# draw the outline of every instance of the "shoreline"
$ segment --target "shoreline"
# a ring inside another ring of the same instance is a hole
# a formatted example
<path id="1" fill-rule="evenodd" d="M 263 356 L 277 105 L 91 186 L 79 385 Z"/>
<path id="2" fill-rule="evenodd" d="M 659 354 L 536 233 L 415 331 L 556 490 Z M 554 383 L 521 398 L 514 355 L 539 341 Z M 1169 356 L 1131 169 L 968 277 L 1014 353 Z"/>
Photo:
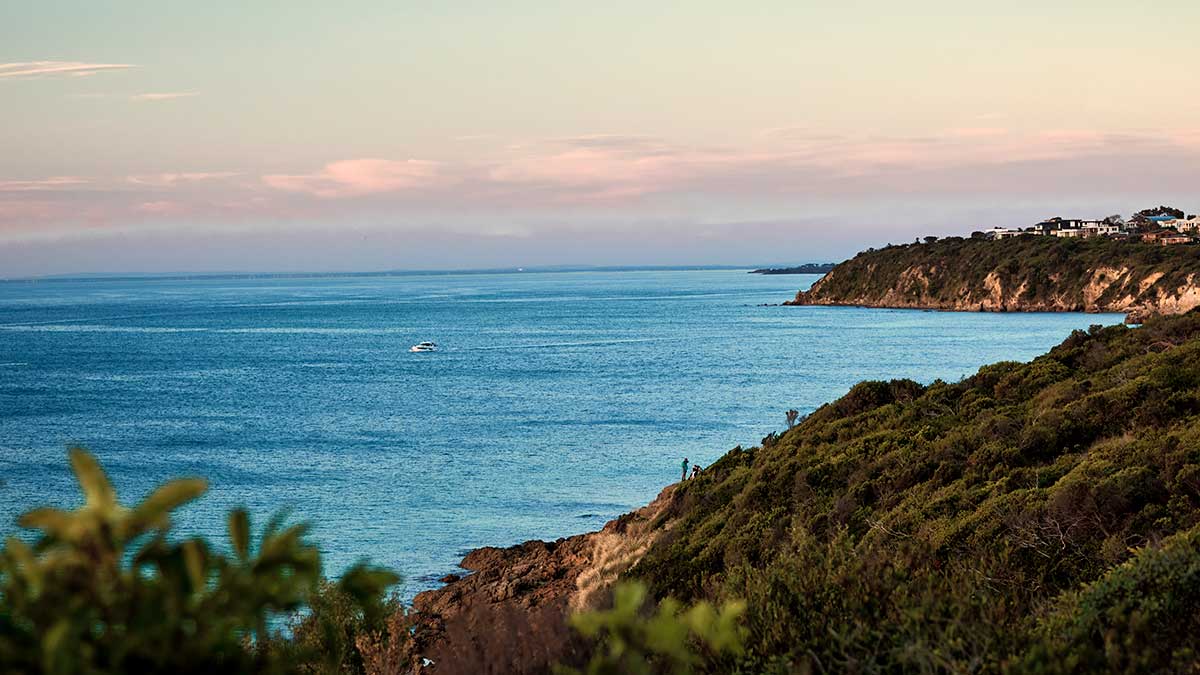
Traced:
<path id="1" fill-rule="evenodd" d="M 500 637 L 489 642 L 490 649 L 508 649 L 507 655 L 488 654 L 489 658 L 514 659 L 528 658 L 526 641 L 539 642 L 537 657 L 551 663 L 564 657 L 573 645 L 563 620 L 569 613 L 600 608 L 608 599 L 608 593 L 616 578 L 634 566 L 657 540 L 671 530 L 679 482 L 665 486 L 651 502 L 606 522 L 601 529 L 548 541 L 535 539 L 507 547 L 485 546 L 469 551 L 458 565 L 467 574 L 449 574 L 441 578 L 442 586 L 417 593 L 410 606 L 415 622 L 408 657 L 414 664 L 426 659 L 436 663 L 448 657 L 459 658 L 477 648 L 476 639 L 482 628 Z"/>
<path id="2" fill-rule="evenodd" d="M 1138 308 L 1119 309 L 1103 308 L 1050 308 L 1039 306 L 1034 308 L 986 307 L 982 307 L 973 309 L 953 306 L 926 304 L 873 303 L 861 302 L 821 301 L 810 302 L 794 299 L 769 306 L 810 307 L 820 307 L 903 310 L 931 312 L 997 314 L 1080 314 L 1097 315 L 1108 314 L 1125 316 L 1125 323 L 1142 323 L 1142 320 L 1132 321 L 1131 317 L 1142 319 L 1160 315 L 1157 313 L 1146 313 Z"/>

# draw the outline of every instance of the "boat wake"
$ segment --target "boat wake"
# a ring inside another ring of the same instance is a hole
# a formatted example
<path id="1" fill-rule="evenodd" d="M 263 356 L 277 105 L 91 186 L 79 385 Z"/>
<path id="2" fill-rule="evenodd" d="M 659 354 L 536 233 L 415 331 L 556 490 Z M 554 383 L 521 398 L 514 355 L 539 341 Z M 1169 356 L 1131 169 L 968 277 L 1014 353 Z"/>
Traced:
<path id="1" fill-rule="evenodd" d="M 472 351 L 531 349 L 535 349 L 559 347 L 590 346 L 603 346 L 619 344 L 677 341 L 682 338 L 633 338 L 631 339 L 620 339 L 602 340 L 559 342 L 528 344 L 483 346 L 471 348 Z"/>

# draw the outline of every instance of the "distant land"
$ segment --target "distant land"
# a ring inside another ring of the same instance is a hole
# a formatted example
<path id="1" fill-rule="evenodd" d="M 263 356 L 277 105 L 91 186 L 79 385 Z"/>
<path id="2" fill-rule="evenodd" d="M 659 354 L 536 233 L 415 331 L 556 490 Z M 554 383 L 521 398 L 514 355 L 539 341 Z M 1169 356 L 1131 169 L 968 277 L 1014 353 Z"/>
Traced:
<path id="1" fill-rule="evenodd" d="M 1128 313 L 1130 322 L 1138 322 L 1146 316 L 1180 314 L 1200 305 L 1200 246 L 1168 246 L 1098 237 L 1089 239 L 1031 236 L 991 239 L 958 237 L 868 250 L 835 267 L 807 291 L 800 291 L 788 305 L 839 305 L 967 311 L 1071 311 Z"/>
<path id="2" fill-rule="evenodd" d="M 755 274 L 770 275 L 805 274 L 824 274 L 832 270 L 838 263 L 807 263 L 793 267 L 778 267 L 762 268 L 753 270 L 749 273 Z"/>

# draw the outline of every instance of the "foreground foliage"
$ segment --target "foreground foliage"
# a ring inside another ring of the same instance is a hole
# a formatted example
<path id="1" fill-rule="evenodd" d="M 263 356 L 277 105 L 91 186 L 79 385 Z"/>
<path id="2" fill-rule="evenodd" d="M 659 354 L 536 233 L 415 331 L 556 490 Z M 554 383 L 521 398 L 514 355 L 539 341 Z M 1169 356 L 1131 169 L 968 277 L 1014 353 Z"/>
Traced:
<path id="1" fill-rule="evenodd" d="M 738 620 L 745 610 L 745 604 L 737 601 L 726 602 L 719 610 L 703 600 L 684 610 L 678 602 L 669 598 L 660 602 L 651 614 L 647 609 L 647 592 L 644 585 L 637 583 L 622 583 L 613 588 L 613 608 L 577 614 L 570 618 L 571 625 L 585 637 L 596 641 L 595 652 L 583 672 L 589 675 L 650 675 L 654 673 L 669 673 L 677 675 L 692 673 L 708 659 L 719 661 L 742 655 L 744 631 Z M 559 675 L 579 675 L 580 671 L 562 668 Z"/>
<path id="2" fill-rule="evenodd" d="M 252 541 L 250 517 L 242 509 L 230 512 L 228 526 L 230 555 L 224 555 L 199 538 L 171 539 L 170 512 L 205 492 L 206 483 L 196 478 L 167 483 L 131 509 L 121 505 L 110 482 L 92 456 L 76 448 L 69 457 L 87 502 L 74 512 L 43 508 L 22 515 L 19 524 L 41 532 L 32 546 L 13 536 L 0 552 L 0 673 L 114 673 L 333 672 L 354 672 L 358 657 L 346 644 L 335 649 L 334 635 L 346 626 L 376 626 L 388 610 L 382 593 L 399 579 L 392 572 L 360 565 L 349 571 L 338 583 L 322 587 L 319 551 L 305 540 L 305 525 L 284 526 L 278 519 L 267 524 L 257 542 Z M 343 603 L 337 616 L 315 604 L 309 639 L 288 643 L 270 635 L 271 622 L 305 609 L 311 599 L 335 596 Z"/>
<path id="3" fill-rule="evenodd" d="M 676 521 L 627 576 L 645 581 L 654 595 L 687 601 L 745 599 L 749 634 L 741 667 L 747 672 L 1173 672 L 1196 667 L 1200 640 L 1200 443 L 1200 312 L 1154 320 L 1139 329 L 1116 326 L 1077 332 L 1048 354 L 1028 363 L 995 363 L 960 383 L 865 382 L 760 448 L 733 451 L 678 489 L 679 497 L 664 518 Z"/>

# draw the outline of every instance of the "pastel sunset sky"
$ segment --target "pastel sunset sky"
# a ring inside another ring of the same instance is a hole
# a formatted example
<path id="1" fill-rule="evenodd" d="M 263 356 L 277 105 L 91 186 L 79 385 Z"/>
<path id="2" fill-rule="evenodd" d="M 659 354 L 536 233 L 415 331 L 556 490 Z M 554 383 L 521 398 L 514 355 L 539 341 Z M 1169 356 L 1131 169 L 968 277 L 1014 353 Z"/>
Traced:
<path id="1" fill-rule="evenodd" d="M 372 270 L 554 264 L 748 264 L 839 260 L 866 246 L 1031 222 L 1050 216 L 1101 217 L 1164 203 L 1200 212 L 1200 1 L 977 1 L 688 2 L 467 2 L 65 2 L 0 2 L 0 277 L 79 272 Z"/>

